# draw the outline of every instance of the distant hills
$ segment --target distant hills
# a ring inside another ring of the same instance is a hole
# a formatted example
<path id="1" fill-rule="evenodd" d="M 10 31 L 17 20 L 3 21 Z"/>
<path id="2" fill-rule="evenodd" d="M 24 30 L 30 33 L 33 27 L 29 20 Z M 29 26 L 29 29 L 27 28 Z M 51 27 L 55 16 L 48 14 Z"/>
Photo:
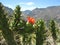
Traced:
<path id="1" fill-rule="evenodd" d="M 60 6 L 49 6 L 51 7 L 43 8 L 35 8 L 34 10 L 30 11 L 31 10 L 22 11 L 22 14 L 25 19 L 26 19 L 26 16 L 31 16 L 35 18 L 36 20 L 39 19 L 43 19 L 47 21 L 51 19 L 53 19 L 59 22 L 60 22 Z M 9 14 L 10 16 L 13 12 L 13 10 L 11 8 L 7 7 L 5 7 L 5 9 Z"/>
<path id="2" fill-rule="evenodd" d="M 30 14 L 28 10 L 23 12 L 25 12 L 25 14 L 23 15 L 28 15 L 34 17 L 36 19 L 43 19 L 47 21 L 51 19 L 53 19 L 59 22 L 60 22 L 60 6 L 49 6 L 51 7 L 43 8 L 35 8 L 34 10 L 30 11 Z M 28 11 L 29 14 L 27 14 Z"/>
<path id="3" fill-rule="evenodd" d="M 4 6 L 5 10 L 5 11 L 8 15 L 12 15 L 13 14 L 13 10 L 11 8 Z"/>

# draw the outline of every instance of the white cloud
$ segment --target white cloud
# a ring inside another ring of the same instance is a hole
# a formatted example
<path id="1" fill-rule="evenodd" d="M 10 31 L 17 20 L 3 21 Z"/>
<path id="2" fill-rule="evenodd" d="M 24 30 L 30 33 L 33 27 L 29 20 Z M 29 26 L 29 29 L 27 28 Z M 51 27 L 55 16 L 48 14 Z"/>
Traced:
<path id="1" fill-rule="evenodd" d="M 34 5 L 34 3 L 32 2 L 29 2 L 25 4 L 29 5 Z"/>
<path id="2" fill-rule="evenodd" d="M 27 10 L 34 10 L 32 9 L 36 8 L 34 2 L 21 2 L 19 3 L 21 7 L 21 9 L 22 11 Z"/>
<path id="3" fill-rule="evenodd" d="M 34 5 L 34 2 L 22 2 L 19 4 L 26 5 L 30 5 L 28 6 Z"/>
<path id="4" fill-rule="evenodd" d="M 23 7 L 22 6 L 21 11 L 29 10 L 32 10 L 36 8 L 37 7 L 32 7 L 34 6 L 30 7 Z"/>

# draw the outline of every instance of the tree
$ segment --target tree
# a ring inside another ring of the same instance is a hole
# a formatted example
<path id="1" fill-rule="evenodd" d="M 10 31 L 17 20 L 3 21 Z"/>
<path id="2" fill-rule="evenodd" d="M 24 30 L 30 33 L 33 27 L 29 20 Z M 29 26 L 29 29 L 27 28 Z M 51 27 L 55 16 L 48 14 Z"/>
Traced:
<path id="1" fill-rule="evenodd" d="M 3 36 L 8 44 L 9 45 L 16 45 L 14 38 L 13 32 L 9 29 L 8 18 L 7 20 L 6 15 L 4 11 L 4 5 L 3 7 L 2 3 L 0 3 L 0 30 L 2 30 L 2 32 Z"/>
<path id="2" fill-rule="evenodd" d="M 50 24 L 50 28 L 52 35 L 53 38 L 56 45 L 56 42 L 55 42 L 57 38 L 56 31 L 56 25 L 54 20 L 51 20 Z"/>
<path id="3" fill-rule="evenodd" d="M 45 40 L 45 34 L 44 36 L 45 32 L 45 28 L 44 21 L 42 20 L 38 20 L 37 23 L 38 29 L 37 27 L 36 38 L 36 45 L 43 45 L 43 41 Z"/>

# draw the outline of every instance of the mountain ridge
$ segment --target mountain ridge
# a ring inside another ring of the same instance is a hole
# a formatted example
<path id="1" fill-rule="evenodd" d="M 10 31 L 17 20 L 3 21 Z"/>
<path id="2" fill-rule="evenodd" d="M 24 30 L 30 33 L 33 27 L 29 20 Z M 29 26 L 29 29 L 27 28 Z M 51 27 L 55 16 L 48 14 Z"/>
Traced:
<path id="1" fill-rule="evenodd" d="M 26 16 L 30 16 L 35 18 L 36 20 L 39 19 L 50 20 L 51 18 L 56 20 L 60 22 L 59 19 L 60 21 L 60 6 L 48 6 L 50 7 L 42 8 L 35 8 L 34 10 L 30 11 L 31 10 L 22 11 L 22 15 L 26 20 Z M 13 11 L 11 8 L 5 7 L 6 10 L 8 10 L 9 14 L 12 15 Z"/>

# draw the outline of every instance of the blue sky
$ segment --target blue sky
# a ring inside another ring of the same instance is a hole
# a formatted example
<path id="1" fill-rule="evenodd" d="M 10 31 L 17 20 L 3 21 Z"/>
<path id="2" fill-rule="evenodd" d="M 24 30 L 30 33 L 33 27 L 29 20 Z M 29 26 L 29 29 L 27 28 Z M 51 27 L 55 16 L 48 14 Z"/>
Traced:
<path id="1" fill-rule="evenodd" d="M 13 9 L 17 6 L 15 5 L 20 5 L 22 11 L 27 10 L 32 10 L 36 8 L 45 8 L 49 6 L 60 6 L 60 0 L 0 0 L 0 2 L 4 3 L 2 4 Z"/>

